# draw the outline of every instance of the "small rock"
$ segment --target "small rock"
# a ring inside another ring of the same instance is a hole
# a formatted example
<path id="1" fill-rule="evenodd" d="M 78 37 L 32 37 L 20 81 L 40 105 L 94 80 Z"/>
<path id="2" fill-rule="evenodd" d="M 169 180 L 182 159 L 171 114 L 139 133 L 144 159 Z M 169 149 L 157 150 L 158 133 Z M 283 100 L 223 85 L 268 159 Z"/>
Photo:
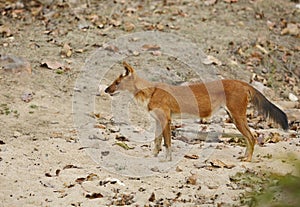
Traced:
<path id="1" fill-rule="evenodd" d="M 156 172 L 160 172 L 159 168 L 157 166 L 152 168 L 151 167 L 151 171 Z"/>
<path id="2" fill-rule="evenodd" d="M 178 165 L 176 168 L 176 172 L 182 172 L 183 171 Z"/>
<path id="3" fill-rule="evenodd" d="M 16 131 L 14 131 L 13 136 L 15 138 L 17 138 L 21 136 L 22 134 L 20 132 Z"/>
<path id="4" fill-rule="evenodd" d="M 289 96 L 288 96 L 291 101 L 296 102 L 299 100 L 297 96 L 291 93 L 289 93 Z"/>
<path id="5" fill-rule="evenodd" d="M 133 51 L 132 55 L 133 54 L 135 56 L 139 56 L 141 54 L 137 51 Z"/>
<path id="6" fill-rule="evenodd" d="M 82 21 L 78 23 L 78 28 L 81 30 L 88 29 L 90 27 L 89 23 L 85 21 Z"/>
<path id="7" fill-rule="evenodd" d="M 109 155 L 110 152 L 108 151 L 102 151 L 101 154 L 102 156 L 106 156 Z"/>
<path id="8" fill-rule="evenodd" d="M 204 59 L 203 58 L 202 63 L 206 65 L 210 65 L 212 64 L 220 66 L 222 65 L 222 62 L 216 58 L 210 55 L 209 55 Z"/>
<path id="9" fill-rule="evenodd" d="M 161 56 L 162 55 L 161 51 L 151 51 L 151 54 L 154 56 Z"/>
<path id="10" fill-rule="evenodd" d="M 21 99 L 25 102 L 27 103 L 31 101 L 33 98 L 34 93 L 32 92 L 25 91 L 21 96 Z"/>
<path id="11" fill-rule="evenodd" d="M 186 182 L 188 183 L 186 184 L 196 185 L 197 181 L 197 176 L 198 178 L 197 174 L 192 174 L 192 175 L 188 177 Z"/>
<path id="12" fill-rule="evenodd" d="M 109 130 L 111 133 L 115 133 L 120 131 L 120 128 L 117 126 L 111 126 L 109 129 Z"/>

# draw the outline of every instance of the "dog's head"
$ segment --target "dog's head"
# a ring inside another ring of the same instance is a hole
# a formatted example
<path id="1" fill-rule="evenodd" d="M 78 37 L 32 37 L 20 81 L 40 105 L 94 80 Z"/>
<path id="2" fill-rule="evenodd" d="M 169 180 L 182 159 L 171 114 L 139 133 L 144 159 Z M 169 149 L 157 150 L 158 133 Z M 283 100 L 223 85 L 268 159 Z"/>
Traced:
<path id="1" fill-rule="evenodd" d="M 135 71 L 132 67 L 131 65 L 124 61 L 123 63 L 124 69 L 125 67 L 125 72 L 115 79 L 112 84 L 105 89 L 105 93 L 107 93 L 111 95 L 115 95 L 118 92 L 122 90 L 127 90 L 133 93 L 136 89 L 135 82 L 135 78 L 136 76 Z"/>

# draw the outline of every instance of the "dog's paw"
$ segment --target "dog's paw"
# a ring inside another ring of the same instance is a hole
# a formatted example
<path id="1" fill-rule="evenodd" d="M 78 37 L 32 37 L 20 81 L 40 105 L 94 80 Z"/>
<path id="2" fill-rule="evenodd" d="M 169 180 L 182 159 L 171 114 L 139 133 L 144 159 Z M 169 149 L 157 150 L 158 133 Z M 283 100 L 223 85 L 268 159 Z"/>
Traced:
<path id="1" fill-rule="evenodd" d="M 168 161 L 172 161 L 172 156 L 171 149 L 167 148 L 166 149 L 165 160 Z"/>
<path id="2" fill-rule="evenodd" d="M 156 158 L 161 150 L 161 148 L 159 147 L 155 147 L 153 151 L 154 158 L 155 156 Z"/>
<path id="3" fill-rule="evenodd" d="M 252 160 L 253 159 L 249 156 L 242 156 L 237 158 L 239 159 L 239 160 L 243 162 L 251 162 Z"/>

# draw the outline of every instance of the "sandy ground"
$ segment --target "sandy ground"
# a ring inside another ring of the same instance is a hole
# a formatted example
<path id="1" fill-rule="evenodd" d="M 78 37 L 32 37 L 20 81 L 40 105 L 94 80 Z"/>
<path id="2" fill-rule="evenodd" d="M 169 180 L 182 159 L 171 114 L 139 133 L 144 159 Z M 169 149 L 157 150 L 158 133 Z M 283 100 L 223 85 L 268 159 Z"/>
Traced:
<path id="1" fill-rule="evenodd" d="M 251 189 L 236 184 L 230 178 L 239 172 L 254 171 L 271 171 L 281 174 L 294 173 L 293 161 L 300 158 L 299 123 L 299 100 L 299 12 L 296 1 L 165 1 L 134 1 L 130 2 L 124 1 L 73 1 L 27 1 L 23 3 L 11 1 L 1 2 L 0 37 L 0 85 L 1 89 L 0 102 L 0 206 L 115 206 L 119 205 L 144 206 L 240 206 L 240 196 Z M 249 110 L 249 121 L 253 131 L 263 139 L 272 137 L 263 147 L 256 145 L 253 162 L 249 163 L 240 162 L 238 157 L 244 154 L 244 147 L 232 142 L 241 136 L 222 111 L 212 119 L 210 124 L 199 124 L 195 118 L 173 120 L 174 125 L 182 126 L 173 131 L 173 162 L 162 162 L 163 151 L 157 159 L 152 157 L 153 124 L 151 118 L 125 94 L 114 97 L 107 96 L 101 92 L 122 70 L 120 62 L 123 58 L 134 65 L 140 75 L 152 81 L 160 81 L 176 84 L 188 81 L 207 80 L 219 78 L 234 78 L 248 82 L 252 79 L 254 84 L 287 113 L 290 123 L 290 130 L 285 132 L 259 119 L 256 114 Z M 198 159 L 185 158 L 186 154 Z M 126 146 L 135 148 L 126 150 Z M 295 156 L 291 162 L 291 155 Z"/>

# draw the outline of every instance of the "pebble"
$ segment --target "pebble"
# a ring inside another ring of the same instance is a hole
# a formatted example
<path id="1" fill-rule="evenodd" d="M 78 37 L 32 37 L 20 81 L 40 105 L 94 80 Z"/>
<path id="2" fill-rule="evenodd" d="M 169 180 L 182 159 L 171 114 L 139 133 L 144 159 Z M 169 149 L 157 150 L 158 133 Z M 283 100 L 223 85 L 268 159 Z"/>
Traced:
<path id="1" fill-rule="evenodd" d="M 120 131 L 120 128 L 117 126 L 111 126 L 113 127 L 109 128 L 109 130 L 111 133 L 115 133 Z"/>
<path id="2" fill-rule="evenodd" d="M 21 132 L 15 131 L 14 130 L 13 137 L 17 138 L 21 136 L 23 134 L 19 133 Z"/>
<path id="3" fill-rule="evenodd" d="M 289 96 L 288 96 L 291 101 L 296 102 L 299 100 L 297 96 L 291 93 L 289 93 Z"/>

